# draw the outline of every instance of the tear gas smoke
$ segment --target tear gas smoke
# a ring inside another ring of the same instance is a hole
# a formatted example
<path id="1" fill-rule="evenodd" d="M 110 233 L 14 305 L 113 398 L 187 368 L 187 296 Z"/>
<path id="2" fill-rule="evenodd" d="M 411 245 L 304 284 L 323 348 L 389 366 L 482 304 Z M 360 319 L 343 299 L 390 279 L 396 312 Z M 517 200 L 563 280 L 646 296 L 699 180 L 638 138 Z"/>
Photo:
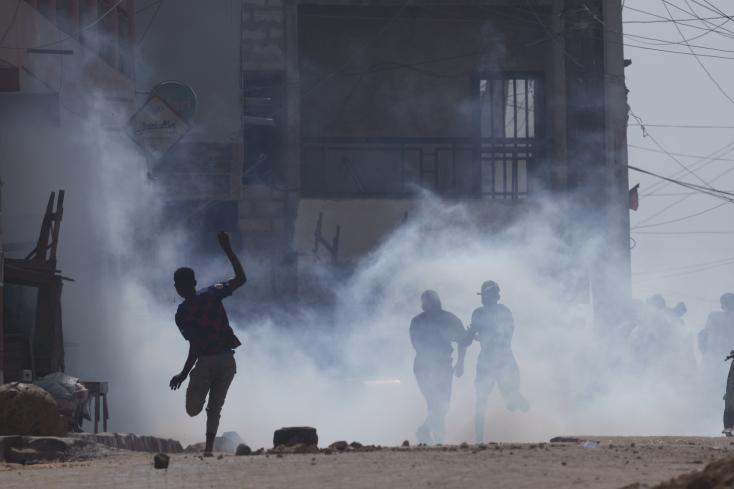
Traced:
<path id="1" fill-rule="evenodd" d="M 522 390 L 532 405 L 528 414 L 508 413 L 497 391 L 491 395 L 487 426 L 489 439 L 511 441 L 543 440 L 560 433 L 663 435 L 713 432 L 718 424 L 717 397 L 704 390 L 695 365 L 677 372 L 678 357 L 671 351 L 653 359 L 635 356 L 626 337 L 592 324 L 588 306 L 568 303 L 568 286 L 574 274 L 558 264 L 570 263 L 566 246 L 554 227 L 564 206 L 550 198 L 503 232 L 487 233 L 470 208 L 424 196 L 416 214 L 359 263 L 350 278 L 340 283 L 323 270 L 319 275 L 323 287 L 332 289 L 333 305 L 290 306 L 286 312 L 276 305 L 255 314 L 247 285 L 226 302 L 231 322 L 245 345 L 237 351 L 238 372 L 225 403 L 220 431 L 236 430 L 253 446 L 268 445 L 274 429 L 286 425 L 314 425 L 325 444 L 338 439 L 356 439 L 364 443 L 393 444 L 412 438 L 426 411 L 412 374 L 413 353 L 408 336 L 409 320 L 420 311 L 419 293 L 430 288 L 440 293 L 444 307 L 467 322 L 479 301 L 476 293 L 483 280 L 494 279 L 502 285 L 502 300 L 515 314 L 514 350 L 522 373 Z M 197 272 L 200 286 L 227 277 L 231 272 L 223 256 L 192 256 L 189 243 L 202 237 L 189 235 L 183 226 L 161 233 L 161 205 L 165 197 L 146 175 L 146 162 L 122 134 L 104 130 L 89 120 L 83 135 L 64 133 L 74 146 L 75 161 L 62 161 L 41 184 L 32 177 L 48 169 L 47 161 L 30 159 L 31 141 L 18 133 L 14 152 L 4 159 L 5 207 L 42 206 L 46 192 L 57 187 L 66 188 L 68 197 L 61 243 L 60 266 L 78 280 L 64 288 L 64 318 L 67 341 L 67 370 L 81 378 L 110 380 L 111 429 L 159 435 L 191 442 L 203 439 L 203 417 L 191 419 L 185 414 L 183 393 L 168 390 L 168 379 L 181 368 L 188 348 L 172 320 L 178 300 L 172 286 L 173 269 L 190 264 Z M 465 377 L 456 380 L 446 429 L 449 443 L 473 439 L 473 368 L 479 348 L 470 347 Z M 251 283 L 264 279 L 258 271 L 264 258 L 244 249 L 240 251 Z M 40 220 L 31 219 L 11 227 L 30 240 Z M 598 250 L 587 249 L 574 257 L 584 269 Z"/>

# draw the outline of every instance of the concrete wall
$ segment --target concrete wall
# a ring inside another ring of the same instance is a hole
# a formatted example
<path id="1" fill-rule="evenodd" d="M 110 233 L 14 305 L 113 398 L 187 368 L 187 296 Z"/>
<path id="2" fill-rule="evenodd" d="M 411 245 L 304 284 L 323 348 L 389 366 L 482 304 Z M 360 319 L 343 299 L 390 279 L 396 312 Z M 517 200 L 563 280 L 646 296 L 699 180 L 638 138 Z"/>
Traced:
<path id="1" fill-rule="evenodd" d="M 112 67 L 95 53 L 61 31 L 23 0 L 14 18 L 16 2 L 0 2 L 0 16 L 3 32 L 7 27 L 6 22 L 15 19 L 0 49 L 0 60 L 20 69 L 20 92 L 0 92 L 0 105 L 15 97 L 49 96 L 56 104 L 57 118 L 39 121 L 38 126 L 20 120 L 0 125 L 0 178 L 4 182 L 3 191 L 4 211 L 2 216 L 7 257 L 24 258 L 35 246 L 50 191 L 66 190 L 65 213 L 61 228 L 58 263 L 64 274 L 78 281 L 65 289 L 62 301 L 65 341 L 80 346 L 84 353 L 73 357 L 66 365 L 70 371 L 80 373 L 86 361 L 95 366 L 85 371 L 94 373 L 100 364 L 95 352 L 101 330 L 93 319 L 88 297 L 95 296 L 94 283 L 105 264 L 97 262 L 98 254 L 82 252 L 101 247 L 100 230 L 94 227 L 95 197 L 100 208 L 106 204 L 95 185 L 101 168 L 108 168 L 100 155 L 113 150 L 95 137 L 104 131 L 131 150 L 127 155 L 136 153 L 135 145 L 121 129 L 134 109 L 134 82 Z M 26 50 L 38 46 L 67 51 L 67 54 L 33 54 Z M 146 171 L 127 159 L 128 172 Z"/>
<path id="2" fill-rule="evenodd" d="M 305 136 L 462 136 L 472 133 L 472 119 L 462 108 L 470 96 L 468 71 L 489 66 L 507 71 L 542 71 L 544 75 L 547 149 L 545 185 L 559 197 L 588 211 L 609 235 L 609 270 L 596 272 L 596 277 L 615 276 L 597 283 L 597 293 L 617 287 L 624 297 L 629 275 L 629 239 L 625 128 L 626 114 L 622 46 L 619 34 L 603 30 L 602 21 L 621 32 L 621 6 L 618 0 L 600 0 L 592 3 L 569 0 L 533 1 L 536 16 L 513 20 L 502 8 L 517 6 L 517 2 L 494 0 L 461 2 L 425 1 L 417 4 L 432 9 L 444 22 L 425 18 L 426 25 L 401 19 L 393 33 L 389 27 L 390 12 L 403 8 L 404 2 L 387 0 L 364 1 L 348 0 L 242 0 L 242 70 L 246 71 L 284 71 L 287 89 L 287 182 L 277 195 L 285 204 L 286 216 L 269 217 L 259 214 L 256 202 L 245 205 L 241 223 L 246 226 L 256 222 L 260 229 L 276 230 L 271 237 L 289 242 L 299 253 L 309 253 L 313 245 L 313 230 L 320 211 L 324 213 L 324 235 L 330 237 L 338 223 L 342 226 L 342 258 L 352 260 L 374 248 L 414 206 L 416 202 L 385 199 L 350 199 L 346 200 L 302 199 L 300 137 Z M 469 51 L 488 38 L 505 49 L 483 51 L 484 55 L 436 62 L 410 70 L 390 70 L 359 73 L 359 67 L 374 67 L 387 60 L 448 56 L 455 51 Z M 480 201 L 501 224 L 507 216 L 521 215 L 532 204 Z M 485 12 L 489 21 L 473 23 L 449 22 L 447 11 L 460 18 L 478 18 L 474 6 Z M 569 239 L 581 247 L 590 235 L 574 231 Z M 580 216 L 569 214 L 566 226 L 573 228 Z M 364 225 L 349 229 L 356 218 Z M 411 97 L 401 98 L 395 94 L 413 92 Z M 350 11 L 349 6 L 367 7 Z"/>
<path id="3" fill-rule="evenodd" d="M 0 19 L 15 20 L 0 47 L 0 60 L 20 68 L 20 85 L 22 93 L 58 93 L 62 125 L 100 108 L 96 101 L 98 97 L 106 101 L 104 113 L 99 114 L 104 125 L 119 126 L 127 119 L 134 105 L 134 86 L 133 81 L 105 62 L 96 54 L 62 31 L 25 2 L 21 2 L 14 18 L 15 2 L 0 2 Z M 27 49 L 36 47 L 70 51 L 69 54 L 30 53 Z"/>
<path id="4" fill-rule="evenodd" d="M 49 192 L 56 189 L 57 185 L 46 187 L 47 182 L 64 182 L 63 174 L 74 172 L 61 163 L 79 158 L 78 138 L 83 132 L 83 119 L 93 113 L 100 118 L 100 124 L 111 129 L 122 127 L 134 108 L 134 82 L 107 64 L 94 53 L 60 30 L 25 2 L 21 2 L 16 19 L 0 49 L 0 59 L 20 69 L 20 93 L 0 93 L 0 100 L 23 94 L 58 94 L 59 120 L 40 127 L 13 124 L 0 127 L 0 135 L 3 151 L 0 155 L 0 174 L 5 183 L 5 211 L 6 242 L 35 241 Z M 49 45 L 48 49 L 69 50 L 69 55 L 28 53 L 25 48 L 45 45 L 60 39 L 65 41 Z M 15 4 L 11 2 L 0 2 L 0 19 L 12 19 Z"/>
<path id="5" fill-rule="evenodd" d="M 152 7 L 140 13 L 137 19 L 137 44 L 136 71 L 137 87 L 140 92 L 147 92 L 156 84 L 165 80 L 178 80 L 192 87 L 198 97 L 198 110 L 192 122 L 192 129 L 182 142 L 202 141 L 209 142 L 230 142 L 240 144 L 242 140 L 241 126 L 240 51 L 240 25 L 241 5 L 239 0 L 177 0 L 173 2 L 163 2 L 159 9 Z M 139 93 L 138 103 L 143 103 L 148 94 Z"/>

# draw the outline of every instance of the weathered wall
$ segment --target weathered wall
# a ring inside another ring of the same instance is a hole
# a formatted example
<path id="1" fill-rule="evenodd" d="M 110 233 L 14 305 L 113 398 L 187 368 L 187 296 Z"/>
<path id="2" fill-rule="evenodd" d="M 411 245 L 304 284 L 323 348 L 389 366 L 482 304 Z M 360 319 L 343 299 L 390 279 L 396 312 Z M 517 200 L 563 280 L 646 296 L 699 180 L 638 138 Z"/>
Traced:
<path id="1" fill-rule="evenodd" d="M 164 2 L 159 7 L 152 7 L 140 13 L 137 22 L 139 34 L 136 65 L 137 88 L 142 92 L 147 92 L 157 83 L 167 80 L 178 80 L 192 87 L 198 98 L 197 112 L 192 121 L 192 129 L 182 142 L 227 142 L 240 144 L 242 139 L 241 129 L 240 54 L 240 16 L 242 5 L 239 0 L 178 0 L 174 2 Z M 138 94 L 138 102 L 143 103 L 147 94 Z M 146 26 L 152 22 L 151 27 L 145 32 Z"/>
<path id="2" fill-rule="evenodd" d="M 369 251 L 396 226 L 415 202 L 387 199 L 334 201 L 314 199 L 301 200 L 301 136 L 468 136 L 476 129 L 471 111 L 471 73 L 478 69 L 543 72 L 547 147 L 545 186 L 572 207 L 586 209 L 613 230 L 608 251 L 615 256 L 612 266 L 615 278 L 597 283 L 598 292 L 623 285 L 629 272 L 624 122 L 625 118 L 621 40 L 605 41 L 604 19 L 621 29 L 621 7 L 618 1 L 577 2 L 562 0 L 535 2 L 518 10 L 517 3 L 498 0 L 456 2 L 417 2 L 423 9 L 399 1 L 243 0 L 243 71 L 280 70 L 285 74 L 288 101 L 282 115 L 287 121 L 287 184 L 279 190 L 287 210 L 284 231 L 293 233 L 293 246 L 301 253 L 312 248 L 313 231 L 319 212 L 324 212 L 326 237 L 333 233 L 335 224 L 343 224 L 343 256 L 348 260 Z M 481 201 L 496 216 L 520 215 L 527 204 Z M 568 240 L 582 246 L 596 230 L 569 233 Z M 261 218 L 256 204 L 246 204 L 247 221 Z M 416 11 L 412 20 L 391 20 L 391 14 L 412 10 Z M 345 224 L 356 219 L 365 224 L 349 232 Z M 276 229 L 268 219 L 257 221 L 262 229 Z M 568 214 L 569 227 L 581 217 Z M 597 277 L 605 276 L 605 271 L 595 271 Z"/>

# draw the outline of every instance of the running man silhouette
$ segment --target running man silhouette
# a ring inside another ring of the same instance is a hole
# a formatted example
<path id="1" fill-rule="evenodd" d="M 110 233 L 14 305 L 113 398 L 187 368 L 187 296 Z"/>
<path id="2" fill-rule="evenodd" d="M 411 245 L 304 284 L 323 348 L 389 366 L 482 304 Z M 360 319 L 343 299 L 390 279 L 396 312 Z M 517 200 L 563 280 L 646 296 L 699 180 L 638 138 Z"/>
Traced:
<path id="1" fill-rule="evenodd" d="M 462 375 L 458 367 L 464 363 L 463 358 L 466 348 L 459 345 L 456 371 L 452 366 L 453 343 L 459 344 L 467 335 L 459 318 L 443 309 L 439 296 L 435 291 L 427 290 L 421 296 L 423 312 L 412 319 L 410 327 L 410 338 L 416 353 L 414 364 L 414 372 L 420 390 L 427 403 L 427 419 L 416 431 L 417 442 L 427 444 L 444 442 L 445 419 L 450 403 L 453 374 Z"/>
<path id="2" fill-rule="evenodd" d="M 234 349 L 241 345 L 230 325 L 222 301 L 247 281 L 243 267 L 232 249 L 228 235 L 221 231 L 218 235 L 219 243 L 233 267 L 235 278 L 197 291 L 194 271 L 190 268 L 184 267 L 177 269 L 174 274 L 174 285 L 178 293 L 184 300 L 179 306 L 175 316 L 176 323 L 182 335 L 189 343 L 189 353 L 182 371 L 170 380 L 170 389 L 177 390 L 188 376 L 189 381 L 186 393 L 186 410 L 188 415 L 193 417 L 200 413 L 208 396 L 206 430 L 206 439 L 204 456 L 212 456 L 214 442 L 219 424 L 220 414 L 230 385 L 236 372 Z"/>
<path id="3" fill-rule="evenodd" d="M 470 326 L 463 344 L 467 347 L 475 340 L 479 341 L 481 348 L 477 363 L 475 384 L 476 394 L 475 426 L 477 443 L 482 443 L 484 438 L 485 418 L 489 394 L 497 383 L 508 410 L 528 411 L 529 407 L 528 401 L 520 394 L 520 372 L 511 347 L 511 343 L 514 330 L 514 321 L 510 309 L 499 303 L 500 295 L 499 285 L 493 281 L 485 281 L 481 287 L 481 297 L 482 305 L 473 312 Z M 463 366 L 456 366 L 459 371 L 463 370 Z"/>

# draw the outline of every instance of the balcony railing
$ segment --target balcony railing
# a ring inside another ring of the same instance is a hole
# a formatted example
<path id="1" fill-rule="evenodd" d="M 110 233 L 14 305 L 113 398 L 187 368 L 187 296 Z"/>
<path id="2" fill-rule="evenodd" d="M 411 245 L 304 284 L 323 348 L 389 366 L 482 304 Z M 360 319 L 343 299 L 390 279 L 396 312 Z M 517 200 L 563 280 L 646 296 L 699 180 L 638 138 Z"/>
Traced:
<path id="1" fill-rule="evenodd" d="M 538 150 L 537 139 L 484 138 L 480 140 L 469 138 L 309 138 L 302 139 L 302 193 L 305 197 L 328 198 L 402 198 L 411 196 L 423 188 L 441 195 L 458 197 L 483 196 L 500 199 L 519 199 L 527 196 L 529 188 L 528 174 L 532 169 Z"/>

